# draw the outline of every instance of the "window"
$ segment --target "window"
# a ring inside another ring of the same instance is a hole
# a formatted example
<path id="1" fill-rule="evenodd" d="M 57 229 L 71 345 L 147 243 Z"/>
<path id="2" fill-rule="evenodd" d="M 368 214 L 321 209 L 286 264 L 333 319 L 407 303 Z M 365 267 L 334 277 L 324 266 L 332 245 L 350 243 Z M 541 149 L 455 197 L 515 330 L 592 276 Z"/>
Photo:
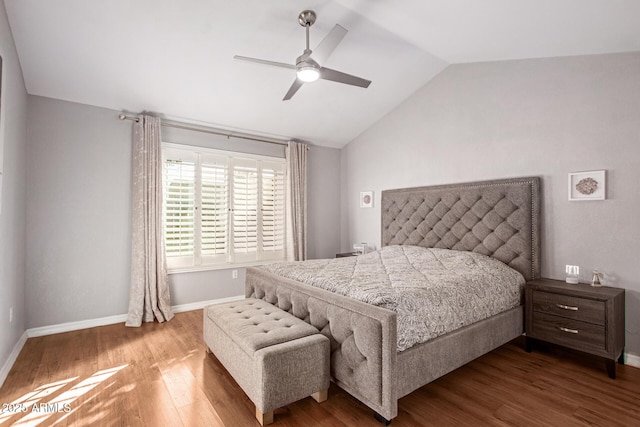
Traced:
<path id="1" fill-rule="evenodd" d="M 262 157 L 198 148 L 180 148 L 166 143 L 163 150 L 163 168 L 165 239 L 167 262 L 170 269 L 201 267 L 284 259 L 285 223 L 285 166 L 284 159 Z"/>

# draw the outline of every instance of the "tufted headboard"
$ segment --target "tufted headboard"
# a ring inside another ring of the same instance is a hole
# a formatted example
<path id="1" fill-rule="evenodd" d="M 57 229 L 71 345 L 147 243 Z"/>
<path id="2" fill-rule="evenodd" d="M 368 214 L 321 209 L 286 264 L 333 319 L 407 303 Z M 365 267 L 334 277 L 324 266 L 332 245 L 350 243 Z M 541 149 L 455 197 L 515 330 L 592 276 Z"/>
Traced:
<path id="1" fill-rule="evenodd" d="M 392 190 L 383 190 L 381 199 L 382 215 L 382 246 L 393 245 L 412 245 L 477 252 L 496 258 L 523 274 L 527 281 L 539 276 L 540 253 L 540 177 L 518 178 Z"/>

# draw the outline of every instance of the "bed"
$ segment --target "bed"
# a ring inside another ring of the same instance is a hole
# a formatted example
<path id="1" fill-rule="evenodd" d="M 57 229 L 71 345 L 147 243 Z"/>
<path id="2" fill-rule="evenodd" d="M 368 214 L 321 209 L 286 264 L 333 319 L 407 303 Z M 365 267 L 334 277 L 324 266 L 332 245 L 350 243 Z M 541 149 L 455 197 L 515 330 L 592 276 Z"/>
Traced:
<path id="1" fill-rule="evenodd" d="M 385 423 L 397 416 L 399 398 L 521 335 L 523 331 L 523 307 L 520 300 L 514 307 L 421 342 L 406 346 L 398 338 L 398 313 L 382 305 L 376 305 L 303 283 L 259 267 L 247 268 L 245 296 L 264 300 L 304 320 L 319 329 L 331 341 L 331 378 L 339 386 L 373 410 L 380 421 Z M 520 273 L 524 280 L 532 280 L 539 275 L 540 180 L 537 176 L 509 179 L 382 191 L 381 197 L 382 247 L 401 248 L 405 253 L 411 246 L 477 253 L 497 260 Z M 345 265 L 356 261 L 346 260 Z"/>

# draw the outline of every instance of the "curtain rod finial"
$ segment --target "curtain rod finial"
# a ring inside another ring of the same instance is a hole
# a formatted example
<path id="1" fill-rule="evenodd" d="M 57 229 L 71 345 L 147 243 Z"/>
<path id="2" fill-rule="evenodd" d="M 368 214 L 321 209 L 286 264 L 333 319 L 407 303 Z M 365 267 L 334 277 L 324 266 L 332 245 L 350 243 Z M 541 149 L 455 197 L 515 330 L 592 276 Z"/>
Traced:
<path id="1" fill-rule="evenodd" d="M 129 120 L 133 121 L 137 123 L 140 122 L 140 118 L 133 116 L 128 116 L 125 114 L 122 113 L 118 115 L 118 118 L 121 120 Z"/>

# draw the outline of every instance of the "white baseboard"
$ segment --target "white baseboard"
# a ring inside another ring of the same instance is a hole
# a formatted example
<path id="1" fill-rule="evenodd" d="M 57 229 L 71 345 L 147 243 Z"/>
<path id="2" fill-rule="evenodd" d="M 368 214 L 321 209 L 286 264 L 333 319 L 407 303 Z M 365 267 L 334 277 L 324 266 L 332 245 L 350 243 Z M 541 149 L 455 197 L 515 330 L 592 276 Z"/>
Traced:
<path id="1" fill-rule="evenodd" d="M 73 322 L 69 322 L 60 324 L 27 329 L 27 333 L 29 338 L 37 337 L 73 331 L 95 327 L 125 322 L 127 318 L 126 313 L 121 315 L 117 315 L 106 317 Z"/>
<path id="2" fill-rule="evenodd" d="M 26 330 L 19 339 L 15 345 L 9 357 L 5 363 L 0 370 L 0 388 L 2 386 L 21 351 L 28 338 Z"/>
<path id="3" fill-rule="evenodd" d="M 107 317 L 71 322 L 43 327 L 31 328 L 26 331 L 29 338 L 67 332 L 90 328 L 100 326 L 122 323 L 126 322 L 127 314 L 121 314 Z M 177 313 L 200 309 L 212 304 L 222 303 L 241 300 L 245 298 L 243 295 L 231 297 L 172 306 L 173 313 Z"/>
<path id="4" fill-rule="evenodd" d="M 237 301 L 245 299 L 245 295 L 240 295 L 238 296 L 230 297 L 213 300 L 196 302 L 194 303 L 184 304 L 173 306 L 172 307 L 173 312 L 176 313 L 201 309 L 209 305 L 230 302 Z"/>
<path id="5" fill-rule="evenodd" d="M 630 353 L 625 353 L 625 364 L 636 367 L 636 368 L 640 368 L 640 355 L 638 355 Z"/>

